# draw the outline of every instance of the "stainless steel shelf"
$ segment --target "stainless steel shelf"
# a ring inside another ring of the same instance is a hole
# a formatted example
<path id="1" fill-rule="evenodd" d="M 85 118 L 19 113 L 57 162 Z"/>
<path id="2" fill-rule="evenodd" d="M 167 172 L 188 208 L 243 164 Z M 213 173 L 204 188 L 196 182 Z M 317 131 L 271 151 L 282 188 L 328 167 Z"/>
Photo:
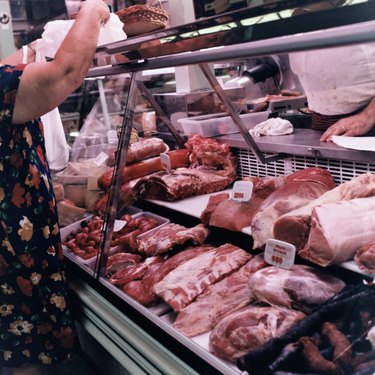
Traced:
<path id="1" fill-rule="evenodd" d="M 254 138 L 260 150 L 267 153 L 284 153 L 294 155 L 332 159 L 345 160 L 364 163 L 375 163 L 375 153 L 368 151 L 362 151 L 346 149 L 329 142 L 320 142 L 319 139 L 322 133 L 321 132 L 308 129 L 295 129 L 293 134 L 289 135 L 275 136 L 265 136 Z M 224 135 L 216 138 L 221 142 L 228 144 L 231 147 L 243 149 L 249 149 L 248 145 L 240 134 L 236 134 Z"/>

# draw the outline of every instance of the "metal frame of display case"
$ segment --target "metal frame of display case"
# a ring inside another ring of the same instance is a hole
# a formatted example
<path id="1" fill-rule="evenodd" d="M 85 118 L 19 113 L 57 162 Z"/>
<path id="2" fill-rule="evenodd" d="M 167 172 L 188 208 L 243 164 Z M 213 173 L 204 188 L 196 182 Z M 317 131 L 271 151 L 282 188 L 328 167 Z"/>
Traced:
<path id="1" fill-rule="evenodd" d="M 126 164 L 126 152 L 128 148 L 138 89 L 153 104 L 152 96 L 140 82 L 138 73 L 146 69 L 151 69 L 198 64 L 213 88 L 229 112 L 240 133 L 226 138 L 231 139 L 233 147 L 250 148 L 261 162 L 267 162 L 278 160 L 291 145 L 270 144 L 266 151 L 250 136 L 232 104 L 208 68 L 206 63 L 260 56 L 273 53 L 282 53 L 344 45 L 375 40 L 375 1 L 341 10 L 342 17 L 332 18 L 332 12 L 311 14 L 312 25 L 302 24 L 306 17 L 302 17 L 294 30 L 286 31 L 287 26 L 293 25 L 292 20 L 280 21 L 280 30 L 272 29 L 268 37 L 265 28 L 269 24 L 245 26 L 246 38 L 224 46 L 206 46 L 212 48 L 168 55 L 166 46 L 160 55 L 149 54 L 145 59 L 133 52 L 138 48 L 145 52 L 148 48 L 142 48 L 144 43 L 176 36 L 188 32 L 206 28 L 219 18 L 214 18 L 192 25 L 184 25 L 179 28 L 174 28 L 108 45 L 98 49 L 95 61 L 96 66 L 90 70 L 87 77 L 114 75 L 132 72 L 127 104 L 121 132 L 113 177 L 100 244 L 100 249 L 95 267 L 94 279 L 99 280 L 107 257 L 114 224 L 119 190 L 122 180 L 121 171 Z M 100 340 L 113 348 L 113 353 L 124 365 L 134 368 L 135 373 L 196 374 L 194 369 L 179 359 L 166 348 L 160 346 L 154 338 L 140 328 L 119 310 L 112 308 L 106 299 L 92 287 L 81 281 L 75 280 L 72 285 L 77 296 L 83 303 L 82 311 L 84 327 Z M 144 312 L 145 317 L 157 324 L 165 325 L 165 331 L 193 352 L 195 351 L 204 358 L 203 351 L 190 343 L 170 327 L 148 313 Z M 237 15 L 243 19 L 267 13 L 264 7 L 228 14 L 229 19 L 235 18 L 236 24 L 240 21 Z M 223 373 L 236 374 L 241 373 L 206 355 L 214 367 Z M 369 162 L 372 155 L 348 151 L 339 152 L 338 157 L 357 158 Z M 346 19 L 348 10 L 359 9 L 358 17 L 354 17 L 353 24 Z M 316 153 L 316 149 L 311 150 L 311 146 L 304 144 L 298 152 L 307 154 Z M 302 5 L 312 1 L 281 1 L 274 4 Z M 323 157 L 325 152 L 332 154 L 336 152 L 330 145 L 318 148 Z M 125 64 L 117 61 L 117 55 L 126 59 Z M 277 151 L 278 155 L 266 156 L 266 152 Z M 161 109 L 154 106 L 159 115 L 163 118 Z M 182 40 L 182 51 L 187 51 Z M 128 305 L 136 304 L 129 298 Z M 172 126 L 164 115 L 168 127 Z M 105 65 L 110 61 L 116 61 L 111 65 Z M 138 306 L 140 312 L 143 306 Z"/>

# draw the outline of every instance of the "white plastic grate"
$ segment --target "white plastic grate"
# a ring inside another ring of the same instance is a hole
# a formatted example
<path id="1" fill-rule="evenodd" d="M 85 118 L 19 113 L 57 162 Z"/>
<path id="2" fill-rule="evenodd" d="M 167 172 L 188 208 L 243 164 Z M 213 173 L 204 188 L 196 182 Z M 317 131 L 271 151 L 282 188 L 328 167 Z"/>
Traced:
<path id="1" fill-rule="evenodd" d="M 375 164 L 363 163 L 346 161 L 331 159 L 327 159 L 298 156 L 294 156 L 274 162 L 266 164 L 263 164 L 258 161 L 251 150 L 239 149 L 233 148 L 233 152 L 238 156 L 239 164 L 238 172 L 240 178 L 249 176 L 260 177 L 285 175 L 310 167 L 320 167 L 329 170 L 336 182 L 338 184 L 346 182 L 363 173 L 370 172 L 375 174 Z M 265 154 L 265 156 L 270 156 L 273 154 Z"/>

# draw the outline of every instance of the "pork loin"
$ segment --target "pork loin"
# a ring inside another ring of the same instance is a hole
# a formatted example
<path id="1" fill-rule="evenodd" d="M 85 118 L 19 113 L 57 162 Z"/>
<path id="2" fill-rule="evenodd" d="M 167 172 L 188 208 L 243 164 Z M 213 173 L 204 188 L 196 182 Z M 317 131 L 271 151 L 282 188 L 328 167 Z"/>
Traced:
<path id="1" fill-rule="evenodd" d="M 260 269 L 268 266 L 262 255 L 258 255 L 237 271 L 226 277 L 220 281 L 210 286 L 191 303 L 180 311 L 174 323 L 174 327 L 187 336 L 191 337 L 199 335 L 209 331 L 215 326 L 222 317 L 251 303 L 253 299 L 248 285 L 250 276 L 255 272 Z"/>
<path id="2" fill-rule="evenodd" d="M 329 274 L 325 271 L 315 268 L 303 265 L 294 265 L 290 270 L 279 268 L 273 266 L 262 269 L 256 272 L 250 277 L 249 284 L 250 289 L 257 301 L 271 305 L 281 306 L 307 312 L 324 302 L 340 291 L 346 285 L 343 281 Z"/>
<path id="3" fill-rule="evenodd" d="M 272 338 L 282 336 L 299 321 L 304 318 L 304 313 L 279 307 L 262 307 L 250 305 L 228 315 L 221 320 L 212 331 L 209 340 L 209 350 L 219 357 L 232 361 L 263 345 Z"/>
<path id="4" fill-rule="evenodd" d="M 298 253 L 301 257 L 319 265 L 323 267 L 340 263 L 353 258 L 357 249 L 375 240 L 375 196 L 372 197 L 360 198 L 350 200 L 324 204 L 313 208 L 311 216 L 311 228 L 306 246 Z"/>
<path id="5" fill-rule="evenodd" d="M 365 173 L 328 191 L 320 197 L 305 205 L 282 215 L 276 222 L 273 229 L 274 238 L 294 244 L 297 249 L 302 249 L 305 245 L 308 238 L 310 229 L 311 213 L 314 207 L 320 205 L 327 203 L 332 203 L 344 200 L 367 197 L 375 195 L 375 175 L 370 173 Z"/>
<path id="6" fill-rule="evenodd" d="M 154 287 L 154 292 L 173 308 L 176 312 L 180 311 L 211 285 L 237 270 L 251 259 L 251 255 L 236 246 L 230 244 L 226 244 L 216 248 L 205 252 L 185 262 L 170 272 L 160 281 Z"/>

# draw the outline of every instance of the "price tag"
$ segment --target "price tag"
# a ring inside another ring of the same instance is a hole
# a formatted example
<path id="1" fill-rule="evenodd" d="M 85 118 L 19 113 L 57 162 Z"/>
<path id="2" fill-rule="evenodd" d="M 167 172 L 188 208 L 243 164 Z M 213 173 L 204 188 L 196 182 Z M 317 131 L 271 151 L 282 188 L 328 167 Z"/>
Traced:
<path id="1" fill-rule="evenodd" d="M 253 187 L 253 183 L 249 181 L 236 181 L 233 186 L 231 199 L 238 202 L 246 202 L 250 200 L 252 195 Z"/>
<path id="2" fill-rule="evenodd" d="M 165 153 L 161 153 L 160 156 L 160 158 L 162 166 L 165 170 L 170 171 L 172 169 L 171 165 L 171 161 L 169 155 Z"/>
<path id="3" fill-rule="evenodd" d="M 109 156 L 105 153 L 104 152 L 100 152 L 100 154 L 94 159 L 94 163 L 98 166 L 102 166 L 105 163 Z"/>
<path id="4" fill-rule="evenodd" d="M 121 229 L 127 225 L 127 221 L 125 220 L 115 220 L 113 231 L 116 232 L 120 231 Z"/>
<path id="5" fill-rule="evenodd" d="M 295 246 L 289 243 L 273 239 L 267 240 L 264 257 L 267 263 L 280 268 L 289 269 L 293 266 L 295 258 L 296 250 Z"/>

